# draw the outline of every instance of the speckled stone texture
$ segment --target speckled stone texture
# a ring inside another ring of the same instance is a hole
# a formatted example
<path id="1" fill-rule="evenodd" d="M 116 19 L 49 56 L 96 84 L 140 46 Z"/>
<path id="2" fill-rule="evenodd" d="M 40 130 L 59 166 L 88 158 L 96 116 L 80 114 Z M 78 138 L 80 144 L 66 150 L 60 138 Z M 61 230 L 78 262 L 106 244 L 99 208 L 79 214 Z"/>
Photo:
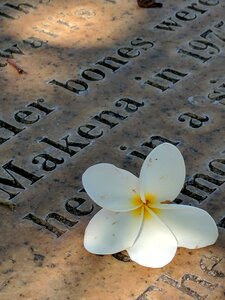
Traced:
<path id="1" fill-rule="evenodd" d="M 158 0 L 164 7 L 146 9 L 138 7 L 136 0 L 99 0 L 45 0 L 17 1 L 0 1 L 0 146 L 0 199 L 15 204 L 14 211 L 6 205 L 0 205 L 0 300 L 22 299 L 39 300 L 159 300 L 196 299 L 219 300 L 224 299 L 225 256 L 225 211 L 224 204 L 225 182 L 225 146 L 224 142 L 225 84 L 224 64 L 225 28 L 225 3 L 221 0 Z M 186 184 L 176 202 L 201 207 L 210 213 L 219 226 L 219 238 L 215 245 L 197 250 L 179 249 L 173 261 L 162 269 L 149 269 L 130 262 L 125 252 L 112 256 L 99 256 L 88 253 L 83 246 L 83 235 L 87 223 L 99 209 L 88 197 L 82 189 L 81 177 L 86 168 L 98 162 L 109 162 L 138 175 L 144 158 L 154 147 L 165 141 L 173 142 L 180 149 L 185 159 L 187 171 Z"/>

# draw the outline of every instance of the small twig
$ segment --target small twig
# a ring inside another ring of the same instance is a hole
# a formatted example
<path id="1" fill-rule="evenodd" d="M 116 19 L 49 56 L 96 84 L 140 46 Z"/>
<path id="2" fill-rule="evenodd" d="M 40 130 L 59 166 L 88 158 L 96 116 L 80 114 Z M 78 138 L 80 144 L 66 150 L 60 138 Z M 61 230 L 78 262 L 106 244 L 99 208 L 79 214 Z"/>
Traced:
<path id="1" fill-rule="evenodd" d="M 26 73 L 28 73 L 22 69 L 17 63 L 16 65 L 16 62 L 11 59 L 7 59 L 8 64 L 15 68 L 19 74 Z"/>
<path id="2" fill-rule="evenodd" d="M 154 1 L 156 0 L 137 0 L 137 2 L 139 6 L 139 7 L 146 8 L 158 8 L 162 7 L 162 3 L 158 3 Z"/>
<path id="3" fill-rule="evenodd" d="M 12 209 L 13 210 L 16 206 L 14 202 L 13 204 L 13 202 L 9 200 L 3 199 L 0 198 L 0 205 L 2 205 Z"/>

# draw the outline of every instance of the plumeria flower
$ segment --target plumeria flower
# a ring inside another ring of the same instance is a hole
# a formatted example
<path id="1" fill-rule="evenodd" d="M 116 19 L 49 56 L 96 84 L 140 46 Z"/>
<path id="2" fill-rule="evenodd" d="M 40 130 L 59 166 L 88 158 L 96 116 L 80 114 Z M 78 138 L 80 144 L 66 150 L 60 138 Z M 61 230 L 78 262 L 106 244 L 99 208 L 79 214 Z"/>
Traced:
<path id="1" fill-rule="evenodd" d="M 174 145 L 167 143 L 163 143 L 154 149 L 146 158 L 142 166 L 139 179 L 128 171 L 116 167 L 112 164 L 102 163 L 92 166 L 85 171 L 82 178 L 83 184 L 86 191 L 92 200 L 102 208 L 91 220 L 86 229 L 84 239 L 84 246 L 90 252 L 96 254 L 111 254 L 126 250 L 132 260 L 143 266 L 156 268 L 162 267 L 170 262 L 175 255 L 177 247 L 185 247 L 191 249 L 204 247 L 215 243 L 218 236 L 218 229 L 212 217 L 205 210 L 190 206 L 173 204 L 172 201 L 177 197 L 183 186 L 185 178 L 185 166 L 183 158 L 179 151 Z"/>

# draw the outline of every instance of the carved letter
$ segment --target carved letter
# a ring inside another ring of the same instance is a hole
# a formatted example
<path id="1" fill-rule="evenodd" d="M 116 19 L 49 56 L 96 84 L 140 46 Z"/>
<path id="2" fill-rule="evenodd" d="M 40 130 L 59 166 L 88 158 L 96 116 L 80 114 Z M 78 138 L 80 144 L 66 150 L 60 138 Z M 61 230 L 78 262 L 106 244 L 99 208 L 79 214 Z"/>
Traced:
<path id="1" fill-rule="evenodd" d="M 182 27 L 182 25 L 178 23 L 174 20 L 172 18 L 168 18 L 168 19 L 160 23 L 160 25 L 156 25 L 155 28 L 163 30 L 174 31 L 176 30 L 172 27 Z"/>
<path id="2" fill-rule="evenodd" d="M 179 145 L 180 142 L 176 142 L 161 136 L 154 136 L 150 137 L 149 141 L 142 144 L 142 146 L 145 146 L 149 148 L 153 149 L 157 146 L 163 143 L 170 143 L 176 146 Z"/>
<path id="3" fill-rule="evenodd" d="M 20 111 L 14 114 L 14 117 L 17 122 L 25 124 L 32 124 L 36 122 L 40 119 L 39 115 L 36 115 L 36 118 L 32 119 L 27 118 L 35 113 L 29 111 L 23 110 L 21 111 Z"/>
<path id="4" fill-rule="evenodd" d="M 91 81 L 99 81 L 105 78 L 105 73 L 99 69 L 93 68 L 91 69 L 87 69 L 82 72 L 81 76 L 85 79 Z"/>
<path id="5" fill-rule="evenodd" d="M 1 120 L 0 121 L 0 128 L 4 128 L 6 130 L 10 131 L 15 135 L 24 130 L 26 128 L 18 128 L 12 125 Z M 11 137 L 6 138 L 0 137 L 0 144 L 2 144 L 11 138 Z"/>
<path id="6" fill-rule="evenodd" d="M 56 109 L 50 109 L 45 106 L 44 106 L 39 103 L 43 103 L 44 101 L 44 99 L 40 98 L 41 99 L 37 99 L 37 101 L 32 103 L 26 106 L 29 107 L 33 107 L 41 111 L 42 112 L 43 112 L 47 115 Z"/>
<path id="7" fill-rule="evenodd" d="M 90 214 L 93 210 L 94 209 L 94 205 L 90 203 L 86 200 L 82 198 L 78 197 L 73 197 L 75 198 L 71 198 L 66 201 L 65 206 L 66 210 L 70 213 L 77 216 L 82 216 Z M 85 209 L 85 207 L 84 203 L 86 204 L 85 202 L 89 203 L 88 208 Z M 81 208 L 83 207 L 84 209 Z"/>
<path id="8" fill-rule="evenodd" d="M 21 49 L 16 45 L 18 44 L 15 44 L 10 47 L 2 51 L 0 51 L 0 55 L 1 57 L 10 58 L 14 58 L 13 54 L 17 54 L 24 55 L 24 54 Z"/>
<path id="9" fill-rule="evenodd" d="M 53 79 L 53 80 L 50 81 L 49 84 L 53 84 L 59 86 L 75 93 L 79 95 L 81 93 L 82 93 L 88 89 L 88 84 L 86 82 L 76 79 L 78 80 L 69 79 L 71 80 L 66 81 L 66 83 L 65 84 Z"/>
<path id="10" fill-rule="evenodd" d="M 170 82 L 173 84 L 175 84 L 179 81 L 184 77 L 188 74 L 187 73 L 183 73 L 173 69 L 167 68 L 165 70 L 164 68 L 161 72 L 156 74 L 155 77 L 157 77 Z M 152 86 L 158 89 L 159 89 L 163 92 L 168 89 L 172 87 L 171 86 L 167 84 L 168 85 L 162 85 L 156 82 L 150 81 L 152 80 L 148 80 L 143 84 L 147 84 Z"/>
<path id="11" fill-rule="evenodd" d="M 217 101 L 224 100 L 225 98 L 225 85 L 224 83 L 220 86 L 212 92 L 214 93 L 210 93 L 208 96 L 209 99 Z M 219 102 L 224 105 L 225 105 L 225 103 Z"/>
<path id="12" fill-rule="evenodd" d="M 216 277 L 223 278 L 225 277 L 225 273 L 221 271 L 215 269 L 223 260 L 223 264 L 225 262 L 223 258 L 220 258 L 215 256 L 209 257 L 203 256 L 200 261 L 200 265 L 201 269 L 205 272 L 210 276 Z M 221 268 L 223 270 L 225 270 L 225 267 L 224 269 L 222 265 Z"/>
<path id="13" fill-rule="evenodd" d="M 95 139 L 100 137 L 101 135 L 102 137 L 103 132 L 101 129 L 100 133 L 96 134 L 90 134 L 91 131 L 96 129 L 96 126 L 88 124 L 86 125 L 80 126 L 78 129 L 78 134 L 82 137 L 86 138 L 87 139 Z"/>
<path id="14" fill-rule="evenodd" d="M 41 179 L 44 176 L 37 176 L 15 165 L 12 164 L 13 160 L 10 161 L 1 167 L 10 175 L 10 177 L 13 179 L 3 178 L 5 177 L 0 177 L 0 184 L 15 188 L 16 189 L 23 189 L 24 191 L 25 187 L 8 171 L 10 171 L 17 174 L 18 175 L 25 178 L 31 182 L 30 184 L 32 185 L 33 184 L 37 181 Z M 3 191 L 9 194 L 10 198 L 10 199 L 14 197 L 20 193 L 12 194 L 11 193 L 2 188 L 0 188 Z"/>
<path id="15" fill-rule="evenodd" d="M 109 128 L 112 128 L 120 123 L 116 122 L 113 122 L 106 119 L 101 116 L 105 115 L 108 115 L 113 117 L 119 120 L 123 120 L 127 118 L 127 116 L 123 116 L 119 114 L 112 111 L 103 111 L 98 115 L 97 115 L 92 118 L 100 122 L 109 126 L 111 127 Z"/>
<path id="16" fill-rule="evenodd" d="M 47 41 L 45 42 L 39 39 L 39 38 L 34 37 L 30 37 L 25 40 L 23 40 L 23 43 L 26 44 L 30 45 L 33 48 L 38 48 L 42 47 L 46 42 L 47 44 Z"/>
<path id="17" fill-rule="evenodd" d="M 203 63 L 204 63 L 213 57 L 211 56 L 207 57 L 200 55 L 197 53 L 185 50 L 180 48 L 177 53 L 182 54 L 183 57 L 185 57 L 189 56 L 195 59 L 199 60 Z"/>
<path id="18" fill-rule="evenodd" d="M 225 229 L 225 217 L 221 219 L 217 225 L 220 227 Z"/>
<path id="19" fill-rule="evenodd" d="M 180 10 L 182 11 L 177 12 L 175 15 L 177 19 L 184 21 L 192 21 L 192 20 L 196 19 L 197 16 L 195 16 L 197 15 L 184 10 Z M 191 15 L 188 17 L 186 16 Z"/>
<path id="20" fill-rule="evenodd" d="M 88 143 L 83 143 L 71 141 L 69 141 L 69 135 L 61 139 L 64 141 L 65 141 L 65 146 L 61 144 L 55 142 L 45 137 L 39 142 L 43 142 L 48 144 L 55 148 L 60 150 L 70 155 L 71 158 L 75 154 L 80 151 L 79 150 L 84 148 L 89 145 L 89 141 Z M 80 148 L 80 149 L 76 151 L 68 147 L 73 147 Z"/>
<path id="21" fill-rule="evenodd" d="M 146 84 L 147 84 L 152 86 L 156 88 L 161 90 L 163 92 L 167 90 L 168 88 L 169 90 L 169 86 L 165 86 L 156 82 L 155 82 L 151 80 L 147 80 L 147 81 L 143 83 Z"/>
<path id="22" fill-rule="evenodd" d="M 200 4 L 210 6 L 215 6 L 219 4 L 219 0 L 198 0 Z"/>
<path id="23" fill-rule="evenodd" d="M 10 3 L 5 3 L 4 5 L 16 10 L 21 11 L 26 14 L 30 13 L 28 12 L 30 11 L 22 8 L 23 7 L 29 8 L 36 9 L 36 7 L 32 5 L 27 3 L 23 3 L 16 5 L 14 5 Z"/>
<path id="24" fill-rule="evenodd" d="M 64 160 L 62 157 L 61 159 L 55 158 L 48 154 L 40 154 L 36 156 L 35 156 L 32 161 L 33 164 L 38 164 L 39 162 L 40 161 L 36 158 L 40 158 L 39 157 L 44 159 L 44 162 L 42 164 L 42 169 L 46 171 L 50 171 L 54 170 L 57 166 L 58 164 L 62 164 L 64 161 Z M 48 163 L 49 162 L 51 163 Z"/>
<path id="25" fill-rule="evenodd" d="M 188 5 L 187 8 L 193 10 L 197 12 L 200 12 L 202 14 L 208 11 L 206 10 L 204 10 L 196 6 L 198 5 L 196 3 L 192 3 L 189 7 Z"/>
<path id="26" fill-rule="evenodd" d="M 209 167 L 210 171 L 216 174 L 223 176 L 225 176 L 225 159 L 215 159 L 209 163 Z M 221 165 L 221 168 L 218 167 L 218 165 Z"/>
<path id="27" fill-rule="evenodd" d="M 129 61 L 125 61 L 112 57 L 107 57 L 102 60 L 103 61 L 99 61 L 95 64 L 97 65 L 97 64 L 105 67 L 110 69 L 114 72 L 118 70 L 121 66 L 127 64 L 128 62 Z"/>
<path id="28" fill-rule="evenodd" d="M 67 231 L 58 228 L 50 223 L 49 224 L 49 219 L 53 219 L 53 220 L 63 224 L 65 226 L 73 227 L 74 225 L 78 223 L 78 221 L 72 221 L 62 216 L 57 213 L 52 213 L 48 214 L 46 218 L 44 220 L 38 217 L 31 213 L 28 213 L 23 219 L 29 220 L 36 224 L 45 228 L 56 235 L 58 237 L 59 237 L 64 233 Z"/>
<path id="29" fill-rule="evenodd" d="M 8 19 L 13 19 L 11 20 L 17 19 L 15 17 L 8 14 L 8 11 L 7 13 L 4 11 L 0 10 L 0 16 Z M 2 8 L 5 10 L 3 6 Z"/>
<path id="30" fill-rule="evenodd" d="M 150 293 L 154 291 L 158 291 L 162 292 L 163 291 L 162 289 L 157 287 L 158 286 L 151 285 L 137 298 L 135 299 L 138 300 L 146 300 L 150 299 L 148 300 L 153 299 L 148 297 L 149 296 L 151 297 Z"/>
<path id="31" fill-rule="evenodd" d="M 187 195 L 188 196 L 198 201 L 199 203 L 207 198 L 208 195 L 206 194 L 210 194 L 213 193 L 216 189 L 217 188 L 209 187 L 208 185 L 212 186 L 214 185 L 218 186 L 222 185 L 225 181 L 223 180 L 219 180 L 204 174 L 195 174 L 193 180 L 191 180 L 186 182 L 183 189 L 182 188 L 181 194 Z M 204 184 L 199 182 L 198 183 L 199 179 L 206 182 L 206 184 Z M 190 190 L 191 187 L 194 190 Z"/>
<path id="32" fill-rule="evenodd" d="M 143 46 L 150 46 L 151 49 L 154 45 L 154 43 L 152 42 L 143 40 L 143 38 L 136 38 L 135 40 L 131 41 L 131 45 L 136 47 L 138 46 L 142 47 Z M 143 48 L 141 49 L 147 50 L 147 48 Z"/>
<path id="33" fill-rule="evenodd" d="M 165 69 L 163 69 L 160 73 L 156 74 L 156 77 L 159 77 L 165 80 L 172 82 L 174 84 L 178 82 L 181 78 L 186 76 L 188 74 L 186 73 L 182 73 L 176 70 L 167 68 Z M 171 75 L 172 73 L 172 77 Z"/>
<path id="34" fill-rule="evenodd" d="M 134 49 L 129 47 L 124 47 L 126 48 L 121 48 L 117 50 L 118 55 L 119 55 L 124 58 L 134 58 L 140 55 L 140 51 Z M 132 51 L 134 52 L 132 55 Z"/>
<path id="35" fill-rule="evenodd" d="M 148 149 L 144 149 L 144 153 L 142 152 L 136 151 L 136 150 L 129 153 L 129 155 L 137 157 L 143 160 L 144 160 L 149 153 L 149 148 L 151 149 L 155 149 L 154 148 L 162 143 L 163 143 L 167 142 L 172 144 L 176 146 L 180 143 L 178 142 L 174 142 L 166 138 L 159 136 L 153 136 L 148 140 L 150 141 L 145 142 L 140 146 L 143 147 L 147 147 Z"/>
<path id="36" fill-rule="evenodd" d="M 208 116 L 204 116 L 204 117 L 196 115 L 196 114 L 188 112 L 189 113 L 184 113 L 179 116 L 178 119 L 181 122 L 185 122 L 186 120 L 185 116 L 186 117 L 189 117 L 190 119 L 189 123 L 190 127 L 195 128 L 200 128 L 203 124 L 203 123 L 208 121 L 209 120 Z"/>
<path id="37" fill-rule="evenodd" d="M 126 110 L 124 111 L 126 111 L 130 113 L 136 112 L 140 106 L 141 107 L 144 106 L 144 102 L 142 102 L 140 103 L 129 98 L 121 98 L 123 99 L 119 99 L 115 104 L 116 107 L 121 107 L 122 105 L 121 103 L 123 102 L 127 104 L 122 107 Z"/>

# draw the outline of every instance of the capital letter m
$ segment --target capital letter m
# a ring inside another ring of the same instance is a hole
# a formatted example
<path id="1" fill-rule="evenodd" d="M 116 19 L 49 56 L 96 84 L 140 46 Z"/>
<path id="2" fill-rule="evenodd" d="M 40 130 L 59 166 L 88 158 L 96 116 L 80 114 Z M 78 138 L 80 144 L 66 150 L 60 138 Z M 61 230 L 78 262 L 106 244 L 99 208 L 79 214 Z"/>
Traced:
<path id="1" fill-rule="evenodd" d="M 37 176 L 13 164 L 13 160 L 11 160 L 1 167 L 10 175 L 11 179 L 3 177 L 0 177 L 0 190 L 8 194 L 9 195 L 9 199 L 11 199 L 18 195 L 20 192 L 20 191 L 15 193 L 10 191 L 7 191 L 4 187 L 3 189 L 2 185 L 14 188 L 15 189 L 20 189 L 24 190 L 25 188 L 10 172 L 10 171 L 20 176 L 25 178 L 30 181 L 30 184 L 32 184 L 41 179 L 44 176 Z"/>

